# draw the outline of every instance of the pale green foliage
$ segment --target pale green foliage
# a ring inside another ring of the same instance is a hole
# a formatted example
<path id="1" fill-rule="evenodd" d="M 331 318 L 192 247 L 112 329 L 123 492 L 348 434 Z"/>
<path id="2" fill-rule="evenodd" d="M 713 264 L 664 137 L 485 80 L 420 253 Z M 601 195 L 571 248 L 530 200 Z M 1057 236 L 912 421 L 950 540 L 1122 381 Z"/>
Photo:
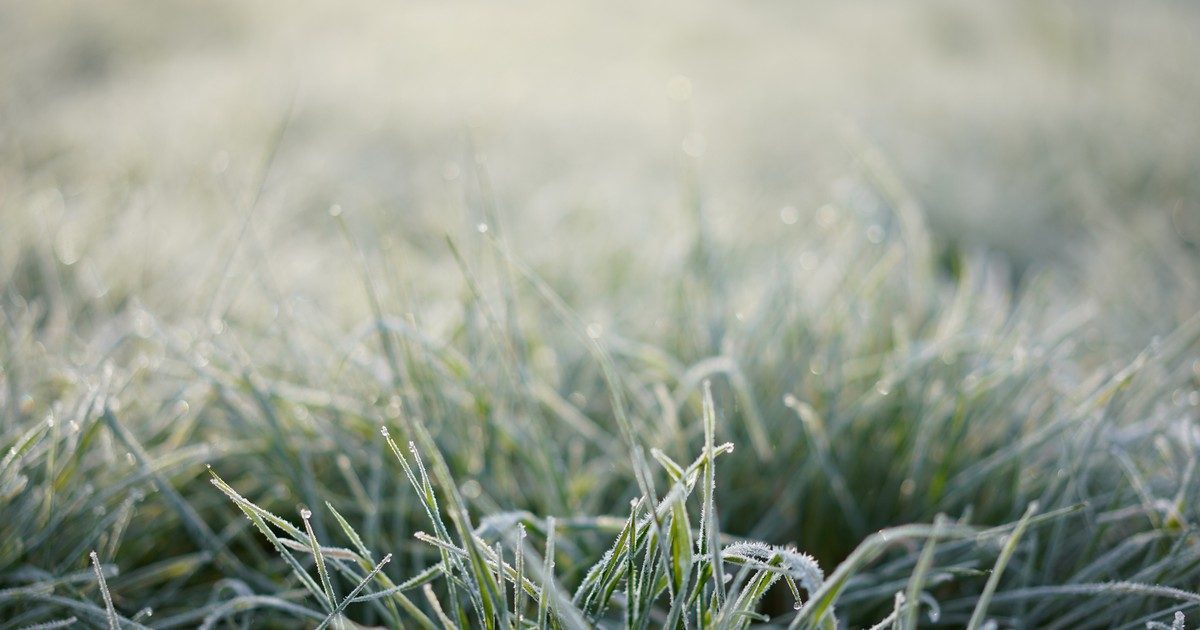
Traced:
<path id="1" fill-rule="evenodd" d="M 834 8 L 765 2 L 697 9 L 675 2 L 624 7 L 650 20 L 633 34 L 610 6 L 537 9 L 544 22 L 469 0 L 450 9 L 405 3 L 364 12 L 241 3 L 180 15 L 111 9 L 10 2 L 0 18 L 0 628 L 472 627 L 634 628 L 1185 628 L 1199 612 L 1200 315 L 1194 70 L 1196 10 L 1186 3 L 1149 3 L 1145 15 L 1113 3 L 1020 3 L 963 9 L 953 3 Z M 279 40 L 295 37 L 304 53 L 284 107 L 259 101 L 262 76 L 276 77 Z M 173 37 L 208 25 L 230 45 Z M 829 131 L 845 108 L 861 127 L 842 136 Z M 803 60 L 810 75 L 791 75 L 778 59 Z M 112 49 L 124 29 L 145 48 Z M 514 100 L 487 110 L 496 91 Z"/>
<path id="2" fill-rule="evenodd" d="M 479 284 L 464 299 L 469 316 L 447 337 L 431 338 L 384 312 L 382 304 L 352 351 L 320 367 L 321 339 L 299 324 L 256 338 L 258 358 L 243 353 L 240 336 L 161 323 L 134 308 L 107 354 L 95 356 L 95 378 L 66 378 L 27 302 L 9 300 L 8 364 L 34 397 L 4 432 L 0 477 L 4 507 L 0 611 L 22 623 L 62 624 L 70 617 L 99 626 L 219 627 L 229 622 L 491 627 L 746 627 L 763 621 L 791 627 L 974 625 L 1016 618 L 1050 627 L 1159 623 L 1200 604 L 1190 587 L 1200 567 L 1194 543 L 1196 440 L 1188 405 L 1166 404 L 1190 380 L 1200 327 L 1195 317 L 1119 364 L 1070 343 L 1079 327 L 1044 325 L 1058 299 L 1029 290 L 1005 320 L 987 315 L 1000 299 L 968 262 L 955 284 L 917 260 L 900 235 L 870 256 L 854 250 L 850 227 L 827 246 L 845 274 L 867 284 L 873 298 L 849 307 L 864 288 L 846 283 L 819 288 L 787 280 L 763 292 L 751 326 L 730 326 L 718 356 L 687 362 L 689 334 L 667 334 L 656 347 L 590 329 L 552 286 L 488 235 L 477 246 L 513 272 L 498 297 L 517 309 L 503 317 Z M 720 328 L 710 315 L 679 312 L 676 322 Z M 769 437 L 760 447 L 735 450 L 731 440 L 755 444 L 756 425 Z M 788 356 L 820 357 L 818 374 Z M 534 359 L 555 348 L 557 372 Z M 209 463 L 217 495 L 197 478 Z M 886 312 L 893 326 L 881 331 L 871 324 Z M 479 274 L 460 256 L 464 276 Z"/>

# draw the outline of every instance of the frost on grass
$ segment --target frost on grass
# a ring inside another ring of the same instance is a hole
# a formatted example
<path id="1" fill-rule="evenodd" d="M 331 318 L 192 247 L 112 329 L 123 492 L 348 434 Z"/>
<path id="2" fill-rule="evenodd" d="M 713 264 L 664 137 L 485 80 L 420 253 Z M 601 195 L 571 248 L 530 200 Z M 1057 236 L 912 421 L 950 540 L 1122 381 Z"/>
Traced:
<path id="1" fill-rule="evenodd" d="M 578 56 L 514 55 L 483 43 L 543 40 L 515 10 L 491 9 L 474 21 L 407 4 L 365 28 L 326 28 L 337 17 L 243 5 L 268 29 L 289 41 L 299 22 L 314 81 L 276 113 L 246 76 L 279 54 L 246 55 L 238 27 L 216 55 L 163 22 L 200 16 L 101 19 L 17 3 L 0 23 L 0 618 L 14 627 L 1180 627 L 1200 611 L 1200 287 L 1196 284 L 1194 78 L 1150 54 L 1155 44 L 1197 57 L 1187 3 L 1138 3 L 1145 16 L 1107 2 L 1075 12 L 1011 4 L 1000 27 L 948 6 L 930 7 L 929 30 L 890 30 L 894 7 L 871 21 L 888 42 L 886 65 L 950 50 L 943 71 L 921 74 L 940 89 L 908 102 L 903 90 L 847 83 L 865 72 L 852 58 L 817 54 L 833 37 L 808 25 L 852 27 L 863 16 L 807 6 L 780 19 L 724 19 L 734 11 L 793 11 L 776 2 L 698 12 L 637 5 L 662 19 L 671 58 L 695 59 L 695 70 L 571 72 L 594 77 L 639 76 L 652 98 L 608 82 L 580 91 L 578 104 L 554 103 L 571 92 L 556 64 L 544 91 L 519 80 L 528 63 L 584 63 Z M 870 124 L 844 141 L 792 147 L 793 126 L 820 108 L 771 106 L 743 116 L 750 104 L 791 89 L 808 101 L 833 92 L 863 105 Z M 379 52 L 380 29 L 403 28 L 412 37 L 387 37 L 406 60 L 459 55 L 462 93 L 432 88 L 439 70 Z M 895 133 L 875 106 L 921 116 L 903 103 L 938 103 L 939 134 Z M 465 111 L 492 102 L 475 91 L 508 84 L 515 124 L 502 134 Z M 939 153 L 892 165 L 866 133 L 913 138 Z M 780 80 L 774 42 L 839 89 Z M 391 93 L 380 109 L 315 86 L 349 87 L 340 69 Z M 951 233 L 936 221 L 968 200 L 985 218 L 987 233 Z M 570 34 L 580 22 L 628 31 L 598 10 L 591 21 L 548 7 L 546 19 Z M 322 37 L 351 39 L 366 62 L 339 69 Z M 990 90 L 1019 76 L 1018 60 L 1042 59 L 1032 70 L 1046 89 Z M 179 45 L 202 56 L 162 64 L 140 56 Z M 759 63 L 711 63 L 709 42 Z M 611 60 L 647 52 L 645 27 Z M 123 46 L 103 45 L 149 24 L 155 35 Z M 998 106 L 1026 122 L 1023 132 L 994 122 Z M 582 134 L 585 152 L 559 144 L 557 133 Z M 1049 208 L 1062 232 L 1025 215 Z M 968 73 L 971 64 L 992 60 L 1007 71 Z"/>

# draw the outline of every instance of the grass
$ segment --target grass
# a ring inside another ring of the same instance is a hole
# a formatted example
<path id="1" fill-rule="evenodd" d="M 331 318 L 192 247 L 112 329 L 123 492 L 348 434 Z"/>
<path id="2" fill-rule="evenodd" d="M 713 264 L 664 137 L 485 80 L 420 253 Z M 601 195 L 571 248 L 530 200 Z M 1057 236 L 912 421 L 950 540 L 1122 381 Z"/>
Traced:
<path id="1" fill-rule="evenodd" d="M 477 5 L 463 22 L 430 5 L 335 20 L 351 37 L 299 7 L 181 13 L 233 50 L 224 57 L 187 38 L 171 49 L 173 15 L 105 26 L 51 9 L 3 9 L 31 19 L 0 20 L 0 112 L 0 359 L 0 629 L 73 627 L 888 628 L 1185 628 L 1199 619 L 1200 297 L 1194 211 L 1192 77 L 1159 60 L 1188 57 L 1190 8 L 987 9 L 992 25 L 946 3 L 914 10 L 811 7 L 800 24 L 786 6 L 688 12 L 674 5 L 639 11 L 675 38 L 639 33 L 613 62 L 624 103 L 606 83 L 572 85 L 524 48 L 499 46 L 496 33 L 568 32 L 583 9 L 548 11 L 544 27 Z M 316 78 L 280 109 L 211 96 L 249 92 L 273 42 L 294 30 L 320 51 L 306 73 L 365 75 L 345 95 Z M 523 153 L 486 124 L 470 125 L 465 160 L 445 158 L 470 103 L 488 101 L 487 80 L 509 67 L 533 68 L 504 84 Z M 660 65 L 697 65 L 696 78 L 666 80 L 679 149 L 663 157 L 638 83 Z M 834 147 L 810 94 L 840 93 L 875 136 L 901 147 L 894 162 L 857 131 Z M 589 50 L 627 29 L 605 6 L 593 15 L 596 31 L 563 52 L 580 76 L 606 76 Z M 406 98 L 391 102 L 364 88 L 415 51 L 439 51 L 441 63 L 403 71 Z M 892 61 L 867 50 L 844 55 L 825 32 L 888 42 L 888 54 L 936 72 L 878 76 Z M 171 114 L 94 119 L 94 103 L 175 102 Z M 801 88 L 777 85 L 772 58 L 814 59 Z M 227 124 L 212 135 L 162 132 L 201 124 L 210 105 Z M 932 152 L 901 137 L 910 126 L 953 141 Z M 103 50 L 97 70 L 72 57 L 74 48 Z M 537 81 L 576 87 L 583 98 L 555 97 Z M 777 146 L 783 137 L 817 154 L 806 162 Z M 392 123 L 367 120 L 382 102 L 401 111 Z M 411 175 L 374 142 L 416 162 Z M 838 170 L 830 191 L 816 189 L 829 169 Z M 922 116 L 881 115 L 904 104 Z M 435 131 L 396 132 L 413 120 Z M 147 137 L 122 129 L 136 118 Z"/>
<path id="2" fill-rule="evenodd" d="M 435 337 L 421 328 L 419 308 L 402 320 L 383 308 L 366 254 L 360 258 L 363 286 L 376 313 L 358 332 L 331 339 L 298 318 L 262 329 L 236 322 L 161 321 L 134 303 L 101 319 L 85 301 L 50 301 L 51 283 L 11 269 L 4 294 L 6 415 L 3 435 L 0 610 L 10 627 L 76 622 L 104 627 L 270 625 L 507 626 L 741 627 L 760 622 L 795 628 L 885 625 L 1080 627 L 1161 624 L 1198 606 L 1194 402 L 1200 319 L 1193 317 L 1140 351 L 1123 354 L 1117 344 L 1081 343 L 1090 330 L 1111 324 L 1050 271 L 1013 289 L 989 276 L 997 263 L 963 256 L 950 269 L 934 263 L 919 219 L 865 225 L 853 208 L 807 216 L 807 242 L 774 251 L 765 269 L 724 261 L 715 244 L 654 285 L 664 298 L 645 305 L 669 326 L 586 323 L 555 287 L 519 259 L 495 230 L 448 242 L 464 279 L 459 315 Z M 80 322 L 54 337 L 50 323 L 60 316 Z"/>

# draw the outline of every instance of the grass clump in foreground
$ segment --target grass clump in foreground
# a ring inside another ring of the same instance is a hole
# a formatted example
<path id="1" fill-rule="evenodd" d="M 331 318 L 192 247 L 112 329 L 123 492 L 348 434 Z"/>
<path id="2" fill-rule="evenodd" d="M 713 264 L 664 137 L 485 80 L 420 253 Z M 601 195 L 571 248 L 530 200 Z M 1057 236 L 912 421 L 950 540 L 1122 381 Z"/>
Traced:
<path id="1" fill-rule="evenodd" d="M 412 627 L 790 627 L 1179 627 L 1200 606 L 1195 427 L 1200 318 L 1181 318 L 1142 351 L 1105 341 L 1107 332 L 1125 326 L 1119 305 L 1100 313 L 1088 309 L 1088 287 L 1053 269 L 1012 289 L 986 260 L 964 256 L 945 270 L 934 265 L 929 236 L 904 203 L 892 215 L 863 218 L 853 207 L 818 212 L 793 241 L 743 250 L 707 235 L 669 273 L 632 282 L 624 293 L 587 301 L 567 278 L 538 275 L 514 256 L 495 232 L 448 251 L 463 278 L 459 295 L 388 298 L 363 262 L 371 319 L 351 334 L 334 334 L 318 309 L 285 302 L 271 318 L 159 319 L 132 299 L 106 302 L 70 292 L 72 269 L 42 262 L 34 245 L 4 274 L 4 422 L 0 429 L 0 615 L 8 626 L 195 627 L 382 625 Z M 448 325 L 428 326 L 423 312 L 450 303 Z M 607 319 L 588 323 L 577 313 L 598 311 Z"/>

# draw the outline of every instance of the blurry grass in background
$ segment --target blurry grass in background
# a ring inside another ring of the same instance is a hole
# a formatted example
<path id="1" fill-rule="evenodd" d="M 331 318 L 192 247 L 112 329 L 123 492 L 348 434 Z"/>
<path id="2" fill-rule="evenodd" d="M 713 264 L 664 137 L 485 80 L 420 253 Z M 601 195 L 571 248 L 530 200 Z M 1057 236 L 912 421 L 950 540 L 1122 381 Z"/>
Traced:
<path id="1" fill-rule="evenodd" d="M 73 618 L 92 625 L 341 622 L 376 624 L 537 622 L 660 625 L 674 619 L 728 626 L 755 621 L 846 625 L 996 622 L 1005 627 L 1143 626 L 1196 606 L 1196 420 L 1200 402 L 1200 223 L 1197 18 L 1191 5 L 1162 2 L 1129 7 L 1105 3 L 738 5 L 348 5 L 0 6 L 0 277 L 5 321 L 0 476 L 0 613 L 13 627 Z"/>

